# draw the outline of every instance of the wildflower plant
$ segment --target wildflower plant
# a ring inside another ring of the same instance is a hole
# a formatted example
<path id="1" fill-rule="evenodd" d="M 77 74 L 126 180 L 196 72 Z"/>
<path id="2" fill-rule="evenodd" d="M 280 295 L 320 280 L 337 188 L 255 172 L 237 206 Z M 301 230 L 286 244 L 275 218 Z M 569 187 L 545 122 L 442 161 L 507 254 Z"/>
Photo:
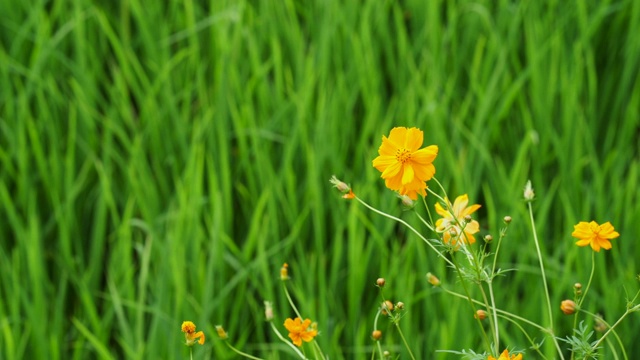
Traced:
<path id="1" fill-rule="evenodd" d="M 539 267 L 541 289 L 544 293 L 546 321 L 540 324 L 514 312 L 504 310 L 496 302 L 494 279 L 506 271 L 496 267 L 501 247 L 512 245 L 504 241 L 512 219 L 506 215 L 497 240 L 490 234 L 479 239 L 480 223 L 473 217 L 482 205 L 473 203 L 467 194 L 459 194 L 451 204 L 449 195 L 437 179 L 435 164 L 439 149 L 436 144 L 423 147 L 424 133 L 418 128 L 394 127 L 387 136 L 383 135 L 377 156 L 372 162 L 372 166 L 379 171 L 386 187 L 396 193 L 405 209 L 414 209 L 421 202 L 425 207 L 427 217 L 414 210 L 414 223 L 374 207 L 356 195 L 349 185 L 334 176 L 329 180 L 347 199 L 354 200 L 373 212 L 401 224 L 419 237 L 424 244 L 448 265 L 458 279 L 462 292 L 441 282 L 435 274 L 427 273 L 427 283 L 453 297 L 465 299 L 477 323 L 483 346 L 480 353 L 477 349 L 443 350 L 438 351 L 461 355 L 464 359 L 522 360 L 527 350 L 508 350 L 501 341 L 500 329 L 503 323 L 515 325 L 528 339 L 529 344 L 507 344 L 511 346 L 527 346 L 529 351 L 537 353 L 529 358 L 549 358 L 540 350 L 542 342 L 550 341 L 555 349 L 554 359 L 565 359 L 565 351 L 569 351 L 572 359 L 596 358 L 610 334 L 617 339 L 617 347 L 607 340 L 606 344 L 616 356 L 621 353 L 624 360 L 628 357 L 615 330 L 616 326 L 631 313 L 640 310 L 636 303 L 639 293 L 627 302 L 627 311 L 611 326 L 600 317 L 585 310 L 583 306 L 593 279 L 596 252 L 612 249 L 612 240 L 620 236 L 611 223 L 578 222 L 571 235 L 577 239 L 576 245 L 580 247 L 590 246 L 592 255 L 592 270 L 586 287 L 576 283 L 573 299 L 567 299 L 558 305 L 552 305 L 544 258 L 537 235 L 532 206 L 535 196 L 534 188 L 529 180 L 524 187 L 523 196 L 528 211 L 532 232 L 533 244 Z M 411 348 L 412 339 L 403 334 L 398 324 L 406 315 L 402 308 L 384 297 L 385 279 L 380 277 L 375 283 L 383 300 L 376 312 L 371 338 L 375 343 L 372 358 L 386 359 L 390 351 L 383 350 L 380 340 L 383 336 L 378 324 L 381 318 L 387 317 L 396 327 L 406 351 L 413 360 L 417 358 Z M 554 319 L 558 311 L 574 317 L 573 336 L 560 337 Z M 578 325 L 578 316 L 586 316 L 596 320 L 599 339 L 592 340 L 593 331 L 588 331 L 582 320 Z M 435 198 L 435 220 L 426 200 L 427 196 Z M 532 328 L 544 335 L 543 341 L 537 341 L 527 328 Z M 487 328 L 482 322 L 488 322 Z"/>

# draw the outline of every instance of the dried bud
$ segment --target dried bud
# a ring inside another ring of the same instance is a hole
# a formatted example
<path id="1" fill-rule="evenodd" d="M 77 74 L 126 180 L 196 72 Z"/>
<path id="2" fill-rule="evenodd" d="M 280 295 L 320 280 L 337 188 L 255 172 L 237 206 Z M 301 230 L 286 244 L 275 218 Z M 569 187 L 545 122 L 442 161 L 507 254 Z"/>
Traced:
<path id="1" fill-rule="evenodd" d="M 529 202 L 533 200 L 535 196 L 535 194 L 531 184 L 531 182 L 532 181 L 528 180 L 525 186 L 524 191 L 524 197 L 525 201 Z"/>
<path id="2" fill-rule="evenodd" d="M 505 216 L 503 219 L 504 222 L 508 224 L 512 221 L 512 220 L 511 216 Z"/>
<path id="3" fill-rule="evenodd" d="M 402 204 L 405 208 L 410 209 L 414 207 L 415 205 L 415 201 L 410 198 L 409 196 L 405 195 L 398 195 L 398 196 L 401 200 Z"/>
<path id="4" fill-rule="evenodd" d="M 562 312 L 567 315 L 571 315 L 571 314 L 575 313 L 576 305 L 574 301 L 570 300 L 565 300 L 561 302 L 561 307 L 560 307 Z"/>
<path id="5" fill-rule="evenodd" d="M 330 178 L 330 183 L 339 191 L 343 193 L 349 193 L 351 189 L 349 185 L 345 183 L 340 180 L 334 175 Z"/>
<path id="6" fill-rule="evenodd" d="M 606 331 L 608 327 L 602 318 L 600 314 L 597 314 L 597 315 L 595 318 L 594 330 L 598 332 L 602 333 Z"/>
<path id="7" fill-rule="evenodd" d="M 280 270 L 281 281 L 282 280 L 284 281 L 289 279 L 288 270 L 288 264 L 286 263 L 284 263 Z"/>
<path id="8" fill-rule="evenodd" d="M 221 325 L 216 325 L 215 328 L 220 339 L 224 340 L 228 339 L 228 335 L 224 329 Z"/>
<path id="9" fill-rule="evenodd" d="M 481 321 L 486 319 L 488 315 L 486 311 L 481 309 L 478 309 L 474 315 L 474 318 L 481 320 Z"/>
<path id="10" fill-rule="evenodd" d="M 433 286 L 439 286 L 441 282 L 440 281 L 436 276 L 429 272 L 429 273 L 426 274 L 427 281 Z"/>
<path id="11" fill-rule="evenodd" d="M 374 330 L 372 333 L 372 338 L 377 341 L 380 340 L 382 336 L 382 332 L 379 330 Z"/>
<path id="12" fill-rule="evenodd" d="M 376 285 L 381 288 L 384 287 L 385 283 L 385 279 L 383 278 L 378 278 L 376 281 Z"/>
<path id="13" fill-rule="evenodd" d="M 274 317 L 273 312 L 273 308 L 272 303 L 268 301 L 264 301 L 265 309 L 265 315 L 266 321 L 272 321 Z"/>

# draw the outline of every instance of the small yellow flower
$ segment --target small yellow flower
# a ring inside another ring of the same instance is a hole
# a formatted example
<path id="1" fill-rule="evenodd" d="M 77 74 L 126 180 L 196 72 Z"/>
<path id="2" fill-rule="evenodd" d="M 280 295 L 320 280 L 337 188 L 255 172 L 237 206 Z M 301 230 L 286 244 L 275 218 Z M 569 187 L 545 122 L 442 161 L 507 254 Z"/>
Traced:
<path id="1" fill-rule="evenodd" d="M 610 240 L 616 238 L 620 235 L 609 222 L 599 225 L 594 221 L 588 222 L 580 222 L 574 226 L 574 230 L 572 236 L 580 240 L 575 243 L 579 246 L 585 246 L 590 245 L 594 251 L 599 252 L 601 248 L 608 250 L 612 248 Z"/>
<path id="2" fill-rule="evenodd" d="M 501 355 L 496 359 L 496 358 L 490 355 L 488 356 L 487 360 L 521 360 L 523 359 L 523 355 L 521 354 L 513 355 L 509 355 L 509 354 L 508 350 L 505 349 Z"/>
<path id="3" fill-rule="evenodd" d="M 185 333 L 186 345 L 189 346 L 193 346 L 197 340 L 200 345 L 204 344 L 205 340 L 205 334 L 201 331 L 196 332 L 196 326 L 193 322 L 189 321 L 185 321 L 182 323 L 181 330 Z"/>
<path id="4" fill-rule="evenodd" d="M 289 336 L 294 344 L 299 347 L 302 346 L 302 341 L 309 342 L 317 335 L 317 331 L 311 327 L 311 319 L 306 319 L 303 321 L 298 317 L 294 319 L 289 318 L 285 320 L 284 324 L 285 328 L 289 331 Z"/>
<path id="5" fill-rule="evenodd" d="M 436 212 L 444 218 L 436 220 L 436 231 L 443 233 L 444 243 L 449 244 L 456 245 L 457 241 L 461 240 L 465 243 L 473 244 L 476 241 L 474 236 L 479 230 L 479 223 L 475 220 L 467 221 L 466 218 L 479 209 L 481 205 L 475 204 L 467 207 L 469 201 L 467 193 L 456 198 L 453 205 L 446 198 L 448 209 L 443 208 L 438 202 L 435 205 Z"/>
<path id="6" fill-rule="evenodd" d="M 418 195 L 426 196 L 426 182 L 434 176 L 436 170 L 433 163 L 438 153 L 438 147 L 433 145 L 420 149 L 423 143 L 423 132 L 417 128 L 396 127 L 391 130 L 389 137 L 383 136 L 381 145 L 378 150 L 379 156 L 373 160 L 372 165 L 382 173 L 381 178 L 385 179 L 385 185 L 390 189 L 400 194 L 409 196 L 412 200 L 416 200 Z"/>

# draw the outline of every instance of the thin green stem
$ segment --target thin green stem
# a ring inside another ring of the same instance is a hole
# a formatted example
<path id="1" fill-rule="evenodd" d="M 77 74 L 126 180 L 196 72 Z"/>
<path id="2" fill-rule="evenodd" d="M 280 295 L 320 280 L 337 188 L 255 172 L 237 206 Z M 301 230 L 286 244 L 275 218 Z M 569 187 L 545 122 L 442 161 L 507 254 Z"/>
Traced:
<path id="1" fill-rule="evenodd" d="M 313 343 L 314 351 L 317 357 L 318 355 L 320 359 L 325 360 L 326 360 L 326 358 L 324 354 L 317 341 L 314 338 Z"/>
<path id="2" fill-rule="evenodd" d="M 595 270 L 595 253 L 596 252 L 592 251 L 592 264 L 590 276 L 586 287 L 579 301 L 578 306 L 580 308 L 589 290 L 592 283 L 593 278 Z"/>
<path id="3" fill-rule="evenodd" d="M 356 196 L 355 199 L 369 209 L 374 212 L 378 214 L 393 220 L 402 224 L 412 231 L 414 233 L 430 247 L 446 262 L 450 265 L 454 266 L 452 262 L 444 256 L 441 252 L 437 250 L 433 244 L 419 232 L 405 221 L 401 219 L 391 215 L 383 212 L 373 207 L 362 200 Z"/>
<path id="4" fill-rule="evenodd" d="M 257 360 L 264 360 L 262 359 L 243 352 L 239 350 L 234 347 L 227 341 L 225 341 L 225 343 L 231 350 L 240 355 L 247 358 Z"/>
<path id="5" fill-rule="evenodd" d="M 381 313 L 382 308 L 379 308 L 374 319 L 373 331 L 377 330 L 378 329 L 377 325 L 379 317 Z M 380 357 L 381 360 L 384 359 L 384 356 L 381 345 L 379 340 L 376 340 L 374 339 L 376 342 L 378 350 Z M 374 356 L 375 352 L 372 352 L 372 359 L 374 359 Z"/>
<path id="6" fill-rule="evenodd" d="M 518 322 L 513 319 L 509 318 L 508 316 L 500 315 L 500 317 L 510 322 L 520 329 L 531 345 L 531 349 L 535 350 L 541 357 L 541 358 L 546 360 L 547 359 L 545 355 L 540 351 L 539 346 L 538 344 L 533 341 L 533 340 L 522 326 Z"/>
<path id="7" fill-rule="evenodd" d="M 564 360 L 564 356 L 554 334 L 553 318 L 553 314 L 552 310 L 551 303 L 544 265 L 542 256 L 536 231 L 531 202 L 527 202 L 528 207 L 533 236 L 541 271 L 541 274 L 546 298 L 548 315 L 549 317 L 549 329 L 551 333 L 559 355 Z"/>
<path id="8" fill-rule="evenodd" d="M 629 313 L 637 311 L 640 309 L 640 305 L 637 305 L 625 311 L 625 312 L 608 330 L 593 346 L 594 349 L 598 347 L 600 344 L 610 333 L 614 332 L 614 328 L 620 324 L 620 323 Z"/>
<path id="9" fill-rule="evenodd" d="M 453 261 L 456 272 L 460 278 L 461 283 L 464 291 L 466 295 L 466 297 L 463 295 L 462 297 L 468 300 L 474 314 L 476 314 L 477 309 L 474 305 L 475 300 L 471 297 L 467 287 L 467 283 L 462 275 L 461 270 L 458 265 L 458 263 L 455 256 L 452 256 Z M 488 351 L 492 352 L 491 345 L 483 325 L 479 317 L 475 317 L 478 325 L 480 327 L 482 336 Z M 482 304 L 481 302 L 477 302 L 481 305 L 489 307 L 488 304 Z"/>
<path id="10" fill-rule="evenodd" d="M 190 347 L 190 360 L 193 360 L 193 349 L 194 348 Z"/>
<path id="11" fill-rule="evenodd" d="M 624 360 L 628 360 L 628 356 L 627 356 L 625 348 L 619 336 L 615 330 L 614 329 L 611 333 L 616 339 L 621 350 L 623 354 Z M 611 325 L 604 320 L 601 316 L 590 312 L 586 310 L 578 309 L 579 312 L 582 312 L 587 314 L 600 321 L 609 329 L 611 329 Z"/>
<path id="12" fill-rule="evenodd" d="M 399 322 L 400 321 L 394 321 L 394 323 L 407 350 L 408 351 L 411 358 L 411 359 L 415 360 L 415 357 L 412 352 L 409 345 L 406 340 L 404 335 L 400 327 Z"/>
<path id="13" fill-rule="evenodd" d="M 283 285 L 284 291 L 290 305 L 293 309 L 297 316 L 298 317 L 301 319 L 302 319 L 302 317 L 291 297 L 287 287 L 285 281 L 282 281 Z"/>

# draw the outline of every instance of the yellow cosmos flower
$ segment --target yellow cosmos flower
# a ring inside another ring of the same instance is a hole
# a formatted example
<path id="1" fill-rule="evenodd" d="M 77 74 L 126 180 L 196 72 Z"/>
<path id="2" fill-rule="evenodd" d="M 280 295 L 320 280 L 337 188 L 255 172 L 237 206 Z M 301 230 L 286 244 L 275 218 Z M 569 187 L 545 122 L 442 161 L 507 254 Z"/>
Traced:
<path id="1" fill-rule="evenodd" d="M 609 222 L 599 225 L 594 221 L 588 222 L 580 222 L 574 226 L 574 230 L 572 236 L 580 240 L 575 243 L 579 246 L 585 246 L 590 245 L 594 251 L 599 252 L 601 248 L 608 250 L 612 247 L 610 240 L 616 238 L 620 235 Z"/>
<path id="2" fill-rule="evenodd" d="M 302 341 L 308 342 L 312 341 L 317 334 L 317 330 L 311 328 L 311 319 L 306 319 L 303 321 L 298 317 L 293 320 L 289 318 L 285 320 L 284 326 L 289 332 L 289 336 L 294 344 L 299 347 L 302 345 Z"/>
<path id="3" fill-rule="evenodd" d="M 501 355 L 496 359 L 496 358 L 490 355 L 488 356 L 487 360 L 522 360 L 523 358 L 523 354 L 513 355 L 510 356 L 508 350 L 505 349 Z"/>
<path id="4" fill-rule="evenodd" d="M 189 346 L 194 346 L 196 339 L 200 345 L 204 344 L 205 340 L 205 334 L 201 331 L 196 332 L 196 327 L 194 323 L 190 321 L 183 321 L 181 329 L 185 333 L 186 345 Z"/>
<path id="5" fill-rule="evenodd" d="M 401 195 L 408 195 L 412 200 L 416 200 L 418 194 L 426 197 L 426 181 L 430 180 L 435 174 L 435 168 L 432 163 L 438 154 L 438 147 L 434 145 L 421 149 L 423 141 L 423 132 L 417 128 L 396 127 L 391 130 L 389 137 L 383 136 L 381 145 L 378 150 L 379 156 L 374 159 L 372 163 L 375 168 L 381 172 L 381 176 L 385 181 L 385 185 L 390 189 L 396 191 Z"/>
<path id="6" fill-rule="evenodd" d="M 479 223 L 475 220 L 467 221 L 465 218 L 479 209 L 481 205 L 475 204 L 467 207 L 469 201 L 467 193 L 456 198 L 453 205 L 445 198 L 448 205 L 448 209 L 443 208 L 440 203 L 435 203 L 435 211 L 444 218 L 436 220 L 436 231 L 443 233 L 445 243 L 455 245 L 459 239 L 466 243 L 472 244 L 476 241 L 474 236 L 479 230 Z"/>

